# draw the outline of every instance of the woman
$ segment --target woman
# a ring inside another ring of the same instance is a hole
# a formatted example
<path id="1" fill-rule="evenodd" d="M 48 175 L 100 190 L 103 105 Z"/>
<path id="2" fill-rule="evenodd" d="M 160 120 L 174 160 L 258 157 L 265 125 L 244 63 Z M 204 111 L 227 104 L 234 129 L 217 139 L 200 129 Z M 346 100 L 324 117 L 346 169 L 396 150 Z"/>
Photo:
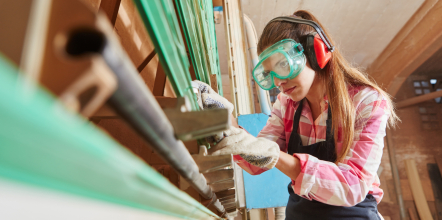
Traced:
<path id="1" fill-rule="evenodd" d="M 260 61 L 253 71 L 255 81 L 264 89 L 278 87 L 281 92 L 273 107 L 272 114 L 264 128 L 255 139 L 240 129 L 232 128 L 225 132 L 225 138 L 209 151 L 215 155 L 232 153 L 240 166 L 251 174 L 258 174 L 275 167 L 292 179 L 288 188 L 290 195 L 286 210 L 286 219 L 383 219 L 377 210 L 377 204 L 382 199 L 383 191 L 379 188 L 380 182 L 376 173 L 380 165 L 383 149 L 383 140 L 387 124 L 394 125 L 398 118 L 395 113 L 389 96 L 365 75 L 350 65 L 333 46 L 330 36 L 327 32 L 322 30 L 319 21 L 307 11 L 297 11 L 291 17 L 280 17 L 269 22 L 263 31 L 258 46 Z"/>

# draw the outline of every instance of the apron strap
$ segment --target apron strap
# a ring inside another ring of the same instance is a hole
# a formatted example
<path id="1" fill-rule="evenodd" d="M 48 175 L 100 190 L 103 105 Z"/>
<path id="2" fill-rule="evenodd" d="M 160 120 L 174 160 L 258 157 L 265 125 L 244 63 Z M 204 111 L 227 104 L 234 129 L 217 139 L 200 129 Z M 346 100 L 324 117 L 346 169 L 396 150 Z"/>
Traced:
<path id="1" fill-rule="evenodd" d="M 333 140 L 334 140 L 334 135 L 332 131 L 332 117 L 331 108 L 329 104 L 328 107 L 328 116 L 326 122 L 326 141 Z"/>
<path id="2" fill-rule="evenodd" d="M 293 121 L 293 128 L 290 137 L 288 147 L 288 153 L 289 155 L 293 155 L 295 152 L 296 146 L 299 145 L 300 141 L 300 137 L 297 133 L 299 123 L 301 114 L 303 108 L 304 98 L 300 102 L 297 109 L 296 110 Z"/>
<path id="3" fill-rule="evenodd" d="M 300 137 L 297 132 L 299 125 L 300 118 L 302 111 L 305 98 L 300 101 L 300 102 L 297 109 L 296 110 L 293 120 L 293 128 L 290 137 L 288 147 L 288 154 L 293 155 L 297 146 L 301 141 Z M 326 141 L 332 141 L 334 144 L 334 135 L 332 131 L 332 119 L 331 108 L 329 104 L 328 107 L 328 113 L 326 123 Z"/>

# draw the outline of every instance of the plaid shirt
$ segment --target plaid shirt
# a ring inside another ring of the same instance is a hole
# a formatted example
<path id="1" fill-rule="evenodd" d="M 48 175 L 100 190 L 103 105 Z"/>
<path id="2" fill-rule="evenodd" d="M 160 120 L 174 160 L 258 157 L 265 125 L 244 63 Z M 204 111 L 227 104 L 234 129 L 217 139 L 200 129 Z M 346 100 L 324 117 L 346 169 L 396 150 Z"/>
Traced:
<path id="1" fill-rule="evenodd" d="M 364 200 L 368 193 L 372 194 L 379 203 L 383 195 L 383 190 L 379 188 L 380 183 L 377 173 L 381 160 L 384 144 L 383 139 L 386 133 L 386 126 L 390 113 L 390 109 L 387 105 L 387 101 L 376 90 L 366 87 L 349 87 L 349 92 L 356 110 L 355 130 L 354 141 L 344 161 L 338 164 L 317 159 L 316 157 L 306 154 L 296 154 L 292 155 L 299 159 L 301 167 L 301 172 L 296 180 L 292 180 L 292 186 L 295 193 L 309 200 L 314 199 L 323 203 L 338 206 L 353 206 Z M 272 114 L 263 130 L 259 133 L 258 137 L 263 137 L 275 141 L 283 152 L 287 152 L 288 144 L 293 127 L 293 118 L 299 102 L 294 101 L 284 94 L 279 94 L 277 100 L 273 106 Z M 304 146 L 324 141 L 326 137 L 326 121 L 328 113 L 328 101 L 326 96 L 321 104 L 322 112 L 314 122 L 308 102 L 304 103 L 297 133 L 299 133 Z M 252 175 L 260 174 L 266 170 L 249 164 L 236 154 L 234 157 L 240 166 Z M 339 153 L 342 149 L 342 133 L 338 132 L 336 149 Z"/>

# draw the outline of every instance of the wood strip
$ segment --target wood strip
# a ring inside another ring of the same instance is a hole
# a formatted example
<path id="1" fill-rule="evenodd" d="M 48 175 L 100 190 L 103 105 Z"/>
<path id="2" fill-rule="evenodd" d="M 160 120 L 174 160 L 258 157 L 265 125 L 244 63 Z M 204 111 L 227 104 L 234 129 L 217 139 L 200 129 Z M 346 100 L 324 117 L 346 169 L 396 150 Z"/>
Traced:
<path id="1" fill-rule="evenodd" d="M 112 25 L 113 26 L 114 26 L 117 18 L 118 12 L 120 6 L 121 0 L 103 0 L 102 2 L 101 0 L 100 8 L 106 15 L 110 21 Z"/>
<path id="2" fill-rule="evenodd" d="M 437 164 L 427 164 L 427 167 L 429 174 L 434 195 L 436 208 L 438 219 L 442 219 L 442 176 L 439 169 Z"/>
<path id="3" fill-rule="evenodd" d="M 156 55 L 156 51 L 154 50 L 151 51 L 151 52 L 143 61 L 137 68 L 138 72 L 141 73 L 142 71 L 147 65 L 155 56 Z"/>
<path id="4" fill-rule="evenodd" d="M 414 201 L 419 215 L 421 219 L 429 220 L 433 220 L 427 201 L 419 176 L 416 165 L 415 161 L 413 159 L 409 159 L 405 161 L 405 162 L 407 174 L 410 185 L 412 192 Z"/>
<path id="5" fill-rule="evenodd" d="M 154 85 L 153 92 L 154 96 L 163 96 L 164 94 L 164 89 L 166 84 L 166 80 L 167 78 L 163 68 L 160 62 L 159 61 L 155 79 L 155 83 Z"/>

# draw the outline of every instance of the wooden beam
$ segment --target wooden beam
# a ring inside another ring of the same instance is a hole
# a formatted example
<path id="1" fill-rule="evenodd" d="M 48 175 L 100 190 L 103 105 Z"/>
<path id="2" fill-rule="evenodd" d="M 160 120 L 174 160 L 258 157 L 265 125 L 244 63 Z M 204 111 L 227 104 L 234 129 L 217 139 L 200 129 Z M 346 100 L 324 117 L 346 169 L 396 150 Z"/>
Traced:
<path id="1" fill-rule="evenodd" d="M 160 62 L 158 62 L 158 66 L 156 75 L 155 80 L 155 82 L 153 90 L 153 94 L 156 96 L 163 96 L 164 94 L 164 89 L 166 84 L 166 80 L 167 78 L 163 68 Z"/>
<path id="2" fill-rule="evenodd" d="M 103 0 L 102 2 L 101 0 L 100 8 L 106 15 L 110 21 L 112 25 L 113 26 L 114 26 L 117 18 L 118 12 L 120 6 L 121 0 Z"/>
<path id="3" fill-rule="evenodd" d="M 426 101 L 434 99 L 440 97 L 442 97 L 442 90 L 438 91 L 437 91 L 426 94 L 411 98 L 398 102 L 396 106 L 398 109 L 403 108 L 410 106 Z"/>
<path id="4" fill-rule="evenodd" d="M 420 219 L 431 220 L 433 219 L 427 201 L 418 173 L 415 162 L 413 159 L 409 159 L 405 161 L 405 162 L 407 174 L 410 185 L 412 192 L 414 201 L 420 217 Z"/>
<path id="5" fill-rule="evenodd" d="M 404 26 L 381 54 L 366 71 L 376 80 L 376 82 L 386 89 L 393 97 L 397 92 L 402 84 L 406 79 L 412 73 L 438 50 L 442 47 L 442 15 L 442 1 L 438 0 L 427 0 L 422 5 Z"/>

